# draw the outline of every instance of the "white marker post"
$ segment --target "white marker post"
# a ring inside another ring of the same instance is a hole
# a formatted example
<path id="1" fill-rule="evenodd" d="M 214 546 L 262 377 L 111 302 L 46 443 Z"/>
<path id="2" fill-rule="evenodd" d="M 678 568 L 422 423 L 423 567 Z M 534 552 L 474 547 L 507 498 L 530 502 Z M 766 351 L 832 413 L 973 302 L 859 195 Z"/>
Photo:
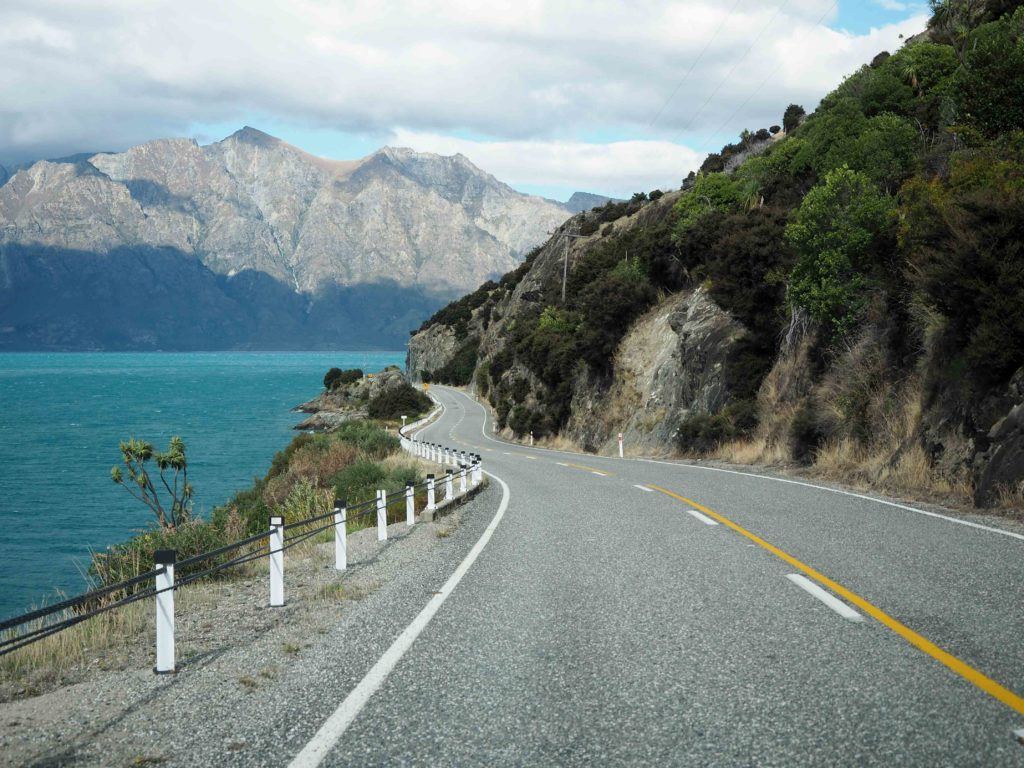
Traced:
<path id="1" fill-rule="evenodd" d="M 386 490 L 378 490 L 377 505 L 377 517 L 378 541 L 383 541 L 387 539 L 387 494 Z"/>
<path id="2" fill-rule="evenodd" d="M 415 497 L 414 484 L 410 482 L 407 482 L 406 489 L 406 498 L 407 526 L 412 526 L 415 522 Z"/>
<path id="3" fill-rule="evenodd" d="M 446 501 L 452 501 L 454 494 L 453 470 L 447 468 L 446 473 Z"/>
<path id="4" fill-rule="evenodd" d="M 284 539 L 284 518 L 280 516 L 270 516 L 270 534 L 269 538 L 270 552 L 269 563 L 270 579 L 270 607 L 282 607 L 284 603 L 284 583 L 283 579 L 284 559 L 283 553 Z"/>
<path id="5" fill-rule="evenodd" d="M 534 444 L 534 435 L 532 429 L 529 434 L 529 445 L 532 447 Z"/>
<path id="6" fill-rule="evenodd" d="M 334 506 L 335 563 L 336 570 L 342 571 L 347 569 L 347 514 L 346 501 L 343 499 L 336 499 Z"/>
<path id="7" fill-rule="evenodd" d="M 434 474 L 427 474 L 427 510 L 431 512 L 435 511 L 436 507 L 435 498 L 435 478 Z"/>
<path id="8" fill-rule="evenodd" d="M 622 458 L 624 457 L 623 440 L 623 433 L 619 432 L 618 435 L 618 443 L 619 457 Z"/>
<path id="9" fill-rule="evenodd" d="M 154 557 L 155 565 L 162 570 L 155 575 L 156 601 L 156 663 L 153 671 L 158 674 L 175 673 L 174 600 L 174 570 L 176 559 L 176 550 L 170 549 L 155 550 Z"/>
<path id="10" fill-rule="evenodd" d="M 467 468 L 466 464 L 461 464 L 459 472 L 460 482 L 460 495 L 464 495 L 467 491 Z"/>

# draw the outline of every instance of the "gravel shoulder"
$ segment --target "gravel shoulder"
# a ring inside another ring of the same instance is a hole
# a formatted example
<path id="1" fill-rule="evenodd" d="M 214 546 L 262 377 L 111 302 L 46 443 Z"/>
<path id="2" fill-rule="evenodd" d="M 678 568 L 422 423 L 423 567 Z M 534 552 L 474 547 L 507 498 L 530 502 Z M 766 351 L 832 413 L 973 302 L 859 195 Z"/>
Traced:
<path id="1" fill-rule="evenodd" d="M 433 522 L 389 525 L 387 542 L 377 542 L 375 527 L 348 535 L 349 569 L 341 575 L 333 567 L 333 542 L 309 543 L 286 554 L 286 606 L 269 609 L 266 561 L 258 560 L 250 572 L 232 581 L 198 585 L 178 596 L 176 610 L 179 672 L 172 676 L 153 675 L 152 603 L 145 601 L 147 626 L 125 649 L 97 655 L 86 668 L 73 670 L 69 678 L 79 681 L 39 695 L 16 698 L 0 704 L 0 765 L 280 765 L 296 752 L 419 610 L 471 547 L 497 507 L 501 489 L 485 484 L 475 496 L 456 502 Z"/>

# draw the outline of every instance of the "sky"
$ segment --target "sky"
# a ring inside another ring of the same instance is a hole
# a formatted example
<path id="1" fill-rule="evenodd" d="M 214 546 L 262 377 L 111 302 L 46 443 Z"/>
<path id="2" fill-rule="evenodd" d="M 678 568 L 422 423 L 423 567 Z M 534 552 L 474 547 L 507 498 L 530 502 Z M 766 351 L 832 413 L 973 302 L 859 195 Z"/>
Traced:
<path id="1" fill-rule="evenodd" d="M 811 111 L 823 95 L 882 50 L 896 51 L 905 37 L 923 30 L 928 15 L 925 4 L 898 0 L 516 0 L 507 2 L 398 0 L 5 0 L 0 7 L 0 163 L 96 151 L 116 151 L 152 139 L 185 135 L 205 145 L 249 124 L 322 157 L 353 160 L 388 144 L 444 154 L 460 153 L 518 190 L 564 200 L 577 189 L 622 197 L 636 191 L 674 188 L 708 154 L 748 130 L 779 124 L 786 104 L 797 103 Z"/>

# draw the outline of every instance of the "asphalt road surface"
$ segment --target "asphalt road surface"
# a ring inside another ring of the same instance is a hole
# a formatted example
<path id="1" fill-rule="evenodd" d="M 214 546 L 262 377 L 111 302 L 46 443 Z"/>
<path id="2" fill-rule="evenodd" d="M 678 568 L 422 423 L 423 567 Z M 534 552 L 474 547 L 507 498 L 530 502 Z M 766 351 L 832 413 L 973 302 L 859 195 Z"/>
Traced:
<path id="1" fill-rule="evenodd" d="M 418 438 L 480 453 L 499 490 L 478 524 L 480 536 L 466 560 L 356 686 L 317 697 L 304 726 L 290 735 L 292 765 L 780 765 L 1023 765 L 1024 749 L 1015 732 L 1024 728 L 1024 536 L 983 518 L 953 518 L 802 483 L 691 465 L 577 455 L 511 445 L 493 438 L 485 409 L 460 390 L 433 387 L 445 410 Z"/>

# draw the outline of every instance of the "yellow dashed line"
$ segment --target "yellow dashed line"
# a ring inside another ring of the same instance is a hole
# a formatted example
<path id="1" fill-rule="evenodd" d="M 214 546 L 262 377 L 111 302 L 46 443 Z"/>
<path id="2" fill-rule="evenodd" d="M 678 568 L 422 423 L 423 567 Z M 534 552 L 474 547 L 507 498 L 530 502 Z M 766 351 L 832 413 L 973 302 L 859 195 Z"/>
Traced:
<path id="1" fill-rule="evenodd" d="M 913 645 L 991 696 L 1019 713 L 1024 714 L 1024 699 L 941 648 L 892 617 L 865 599 L 815 570 L 801 561 L 771 544 L 720 514 L 694 501 L 655 485 L 647 485 L 653 489 L 692 506 L 760 546 L 860 608 Z"/>

